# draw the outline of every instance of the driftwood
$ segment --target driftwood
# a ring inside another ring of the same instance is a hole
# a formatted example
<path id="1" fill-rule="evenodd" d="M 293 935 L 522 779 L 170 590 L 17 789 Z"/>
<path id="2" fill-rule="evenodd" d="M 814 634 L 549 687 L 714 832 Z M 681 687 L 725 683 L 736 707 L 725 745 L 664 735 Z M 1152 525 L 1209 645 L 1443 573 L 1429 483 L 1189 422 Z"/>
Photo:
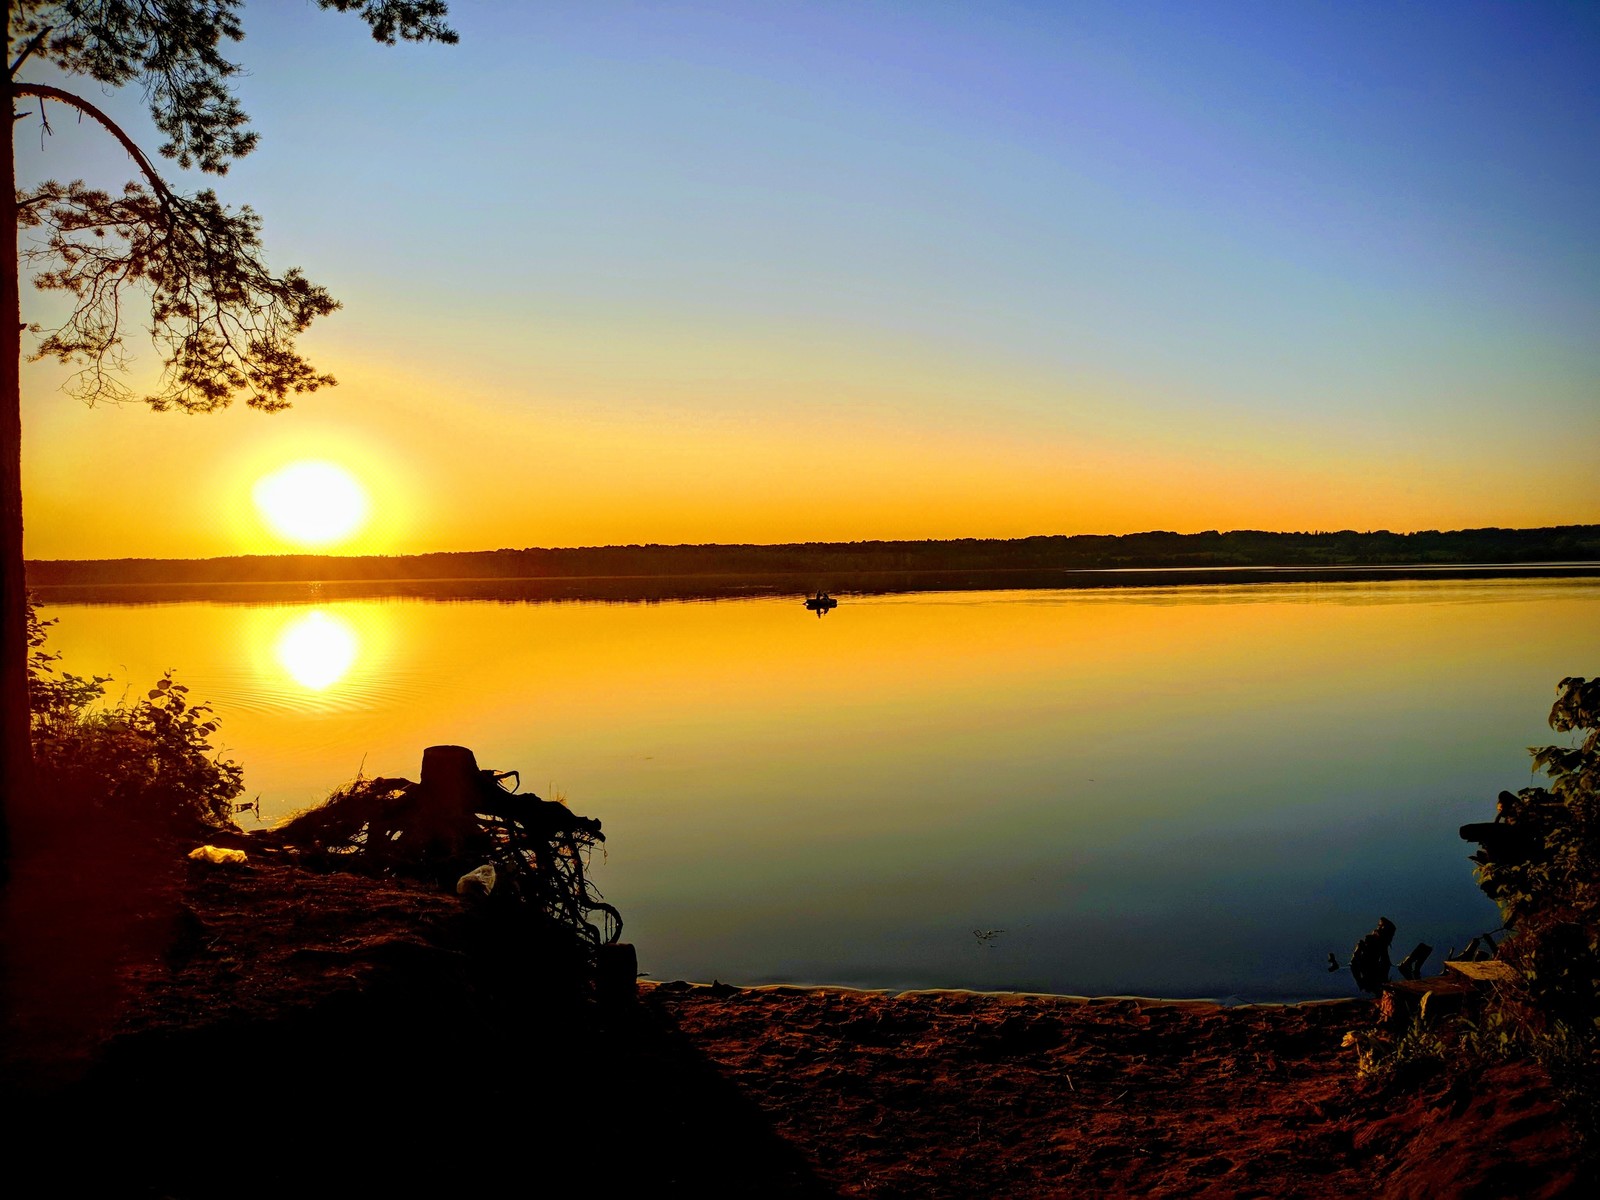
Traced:
<path id="1" fill-rule="evenodd" d="M 575 814 L 565 804 L 514 790 L 521 783 L 519 773 L 480 769 L 470 748 L 435 745 L 424 750 L 420 783 L 402 778 L 357 778 L 316 807 L 298 815 L 264 836 L 274 843 L 360 869 L 422 874 L 448 882 L 484 864 L 493 865 L 496 882 L 489 897 L 496 902 L 517 901 L 535 908 L 594 948 L 617 944 L 623 924 L 616 908 L 603 900 L 585 875 L 585 864 L 595 844 L 605 841 L 600 821 Z"/>
<path id="2" fill-rule="evenodd" d="M 1433 948 L 1427 944 L 1419 942 L 1410 953 L 1397 965 L 1397 969 L 1404 979 L 1415 981 L 1421 977 L 1421 970 L 1427 959 L 1431 956 Z"/>

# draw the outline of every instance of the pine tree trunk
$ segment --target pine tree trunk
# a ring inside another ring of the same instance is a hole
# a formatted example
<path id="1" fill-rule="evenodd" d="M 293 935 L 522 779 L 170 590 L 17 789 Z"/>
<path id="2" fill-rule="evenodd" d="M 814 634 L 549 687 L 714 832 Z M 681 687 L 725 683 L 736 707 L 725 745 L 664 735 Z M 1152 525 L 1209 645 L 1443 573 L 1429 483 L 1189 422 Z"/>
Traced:
<path id="1" fill-rule="evenodd" d="M 7 150 L 7 178 L 0 199 L 0 227 L 8 229 L 0 305 L 0 358 L 5 373 L 0 383 L 0 880 L 9 874 L 13 817 L 31 793 L 33 778 L 28 705 L 26 599 L 24 575 L 21 467 L 20 362 L 21 342 L 17 220 L 14 151 Z M 13 6 L 6 0 L 6 24 L 8 32 Z M 7 78 L 8 113 L 14 112 Z"/>

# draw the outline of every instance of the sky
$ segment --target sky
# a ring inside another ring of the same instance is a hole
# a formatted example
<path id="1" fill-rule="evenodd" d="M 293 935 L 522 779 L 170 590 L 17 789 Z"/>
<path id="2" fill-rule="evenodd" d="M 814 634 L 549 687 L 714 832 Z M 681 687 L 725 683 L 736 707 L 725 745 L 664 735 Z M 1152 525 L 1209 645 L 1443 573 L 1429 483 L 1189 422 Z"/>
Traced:
<path id="1" fill-rule="evenodd" d="M 386 554 L 533 546 L 1022 536 L 1152 530 L 1526 527 L 1600 521 L 1600 7 L 1584 3 L 1013 3 L 1006 0 L 661 2 L 454 0 L 459 45 L 380 47 L 354 17 L 260 0 L 245 7 L 239 92 L 263 140 L 221 180 L 169 169 L 169 179 L 260 211 L 271 265 L 301 267 L 345 304 L 302 338 L 302 350 L 341 381 L 276 415 L 235 408 L 202 417 L 70 399 L 55 364 L 24 366 L 25 549 L 30 558 L 191 557 L 300 550 L 252 500 L 262 479 L 306 459 L 341 466 L 367 491 L 369 519 L 326 550 Z M 121 185 L 129 162 L 98 129 L 55 114 L 48 139 L 28 120 L 15 130 L 19 177 Z M 137 94 L 78 84 L 149 148 L 159 144 Z M 159 366 L 153 349 L 134 339 L 133 388 Z M 51 298 L 24 293 L 24 318 L 48 320 Z"/>

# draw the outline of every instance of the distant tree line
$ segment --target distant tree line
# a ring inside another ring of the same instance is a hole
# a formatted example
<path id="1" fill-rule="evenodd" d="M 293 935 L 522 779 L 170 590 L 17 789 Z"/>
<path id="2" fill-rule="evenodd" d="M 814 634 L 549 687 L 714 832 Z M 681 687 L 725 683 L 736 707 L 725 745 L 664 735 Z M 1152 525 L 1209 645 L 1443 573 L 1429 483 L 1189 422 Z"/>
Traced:
<path id="1" fill-rule="evenodd" d="M 1533 529 L 1482 529 L 1404 533 L 1351 531 L 1285 533 L 1249 530 L 1187 534 L 1160 531 L 1123 535 L 1069 535 L 1020 538 L 777 544 L 635 545 L 570 548 L 534 548 L 396 556 L 296 555 L 177 559 L 48 560 L 27 563 L 28 586 L 120 584 L 489 579 L 630 578 L 689 576 L 809 577 L 819 586 L 839 588 L 834 579 L 876 573 L 1048 571 L 1252 567 L 1328 568 L 1333 567 L 1600 562 L 1600 525 L 1575 525 Z"/>

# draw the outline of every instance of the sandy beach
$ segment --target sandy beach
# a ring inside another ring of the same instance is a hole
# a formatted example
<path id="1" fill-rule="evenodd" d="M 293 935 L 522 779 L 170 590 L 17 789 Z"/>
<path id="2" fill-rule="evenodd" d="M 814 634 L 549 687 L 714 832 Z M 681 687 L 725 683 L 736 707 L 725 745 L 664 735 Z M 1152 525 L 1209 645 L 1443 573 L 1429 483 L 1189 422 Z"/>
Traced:
<path id="1" fill-rule="evenodd" d="M 994 994 L 642 983 L 636 1001 L 597 1005 L 482 910 L 427 884 L 312 871 L 260 857 L 234 869 L 173 862 L 127 921 L 117 950 L 97 961 L 67 954 L 75 918 L 58 910 L 52 996 L 29 994 L 9 972 L 7 1086 L 24 1117 L 22 1146 L 73 1184 L 114 1184 L 122 1194 L 179 1197 L 331 1194 L 362 1186 L 399 1196 L 468 1177 L 505 1183 L 571 1176 L 599 1196 L 637 1189 L 672 1195 L 908 1197 L 1228 1196 L 1558 1196 L 1576 1186 L 1575 1144 L 1547 1081 L 1528 1065 L 1412 1071 L 1379 1083 L 1360 1077 L 1343 1033 L 1372 1026 L 1370 1001 L 1226 1007 L 1208 1003 Z M 95 927 L 95 896 L 82 896 L 80 925 Z"/>
<path id="2" fill-rule="evenodd" d="M 1558 1194 L 1569 1180 L 1546 1160 L 1565 1143 L 1556 1111 L 1527 1070 L 1506 1070 L 1478 1080 L 1419 1079 L 1387 1091 L 1363 1085 L 1341 1040 L 1344 1031 L 1371 1025 L 1371 1003 L 1360 1001 L 1224 1008 L 1210 1003 L 939 992 L 887 995 L 826 989 L 763 988 L 733 992 L 668 986 L 646 990 L 643 1003 L 666 1014 L 842 1195 L 880 1197 L 945 1196 L 1281 1196 Z M 1490 1181 L 1515 1174 L 1518 1186 L 1499 1193 Z"/>

